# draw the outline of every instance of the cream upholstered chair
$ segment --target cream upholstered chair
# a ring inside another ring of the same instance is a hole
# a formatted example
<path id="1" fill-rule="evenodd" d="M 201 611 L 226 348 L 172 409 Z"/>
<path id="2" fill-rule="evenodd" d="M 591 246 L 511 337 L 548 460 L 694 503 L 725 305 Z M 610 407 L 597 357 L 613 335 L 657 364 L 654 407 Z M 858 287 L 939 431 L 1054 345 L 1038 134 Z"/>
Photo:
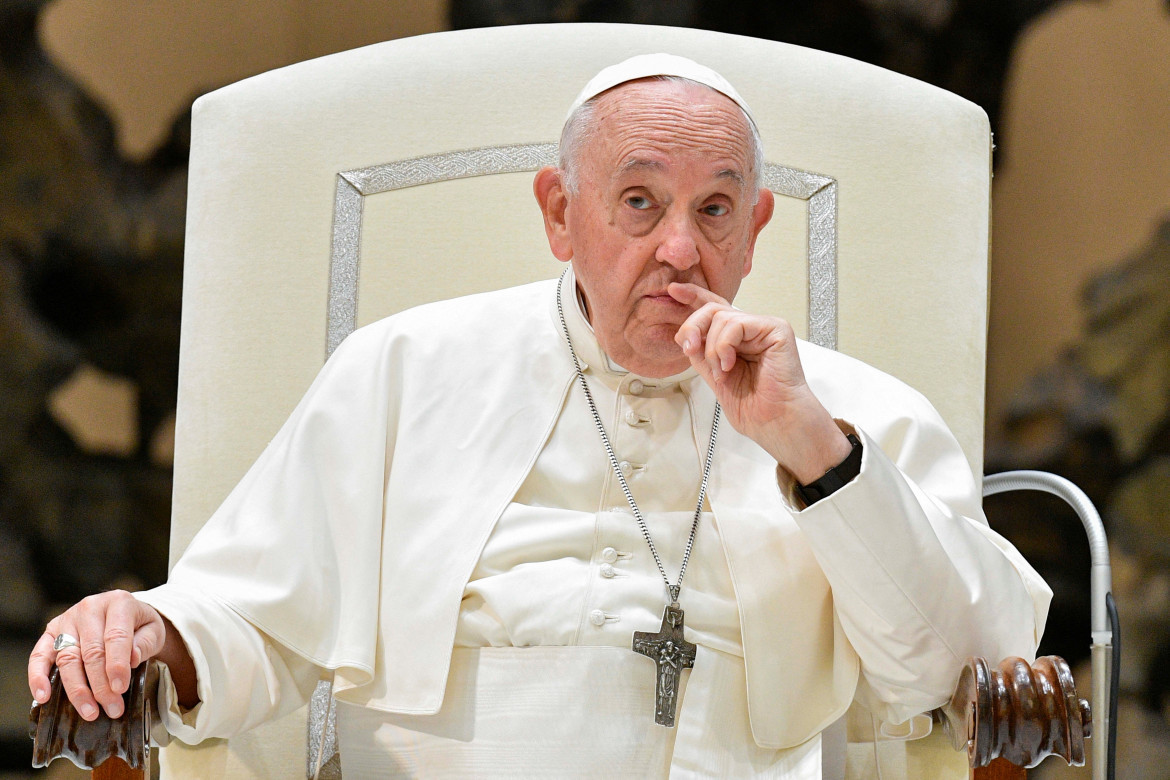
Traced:
<path id="1" fill-rule="evenodd" d="M 566 108 L 580 87 L 600 68 L 636 53 L 670 50 L 718 69 L 739 89 L 758 117 L 768 162 L 766 183 L 778 194 L 775 221 L 765 232 L 738 305 L 789 317 L 799 334 L 867 361 L 920 389 L 932 400 L 962 442 L 975 474 L 981 474 L 988 239 L 990 138 L 986 116 L 978 107 L 942 90 L 866 64 L 790 45 L 686 29 L 613 25 L 547 25 L 451 32 L 389 42 L 275 70 L 206 95 L 194 107 L 171 557 L 176 558 L 277 430 L 338 341 L 353 328 L 417 303 L 554 276 L 561 270 L 548 251 L 531 190 L 531 172 L 552 159 Z M 306 744 L 316 752 L 321 720 L 302 711 L 237 738 L 191 748 L 172 743 L 161 760 L 168 777 L 296 777 L 307 771 Z M 967 776 L 962 755 L 948 752 L 956 778 Z"/>

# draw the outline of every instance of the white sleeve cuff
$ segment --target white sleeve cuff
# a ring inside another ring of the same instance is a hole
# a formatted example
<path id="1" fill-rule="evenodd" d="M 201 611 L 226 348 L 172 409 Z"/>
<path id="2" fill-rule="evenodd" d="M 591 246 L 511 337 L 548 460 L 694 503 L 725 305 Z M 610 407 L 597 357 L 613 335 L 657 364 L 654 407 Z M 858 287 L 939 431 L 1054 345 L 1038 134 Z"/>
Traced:
<path id="1" fill-rule="evenodd" d="M 181 586 L 166 585 L 135 595 L 167 617 L 181 636 L 195 665 L 199 703 L 188 711 L 180 708 L 169 670 L 161 665 L 158 701 L 160 723 L 171 736 L 191 745 L 212 737 L 226 738 L 293 710 L 306 702 L 321 675 L 320 667 L 278 645 L 234 610 L 203 593 L 193 593 Z"/>

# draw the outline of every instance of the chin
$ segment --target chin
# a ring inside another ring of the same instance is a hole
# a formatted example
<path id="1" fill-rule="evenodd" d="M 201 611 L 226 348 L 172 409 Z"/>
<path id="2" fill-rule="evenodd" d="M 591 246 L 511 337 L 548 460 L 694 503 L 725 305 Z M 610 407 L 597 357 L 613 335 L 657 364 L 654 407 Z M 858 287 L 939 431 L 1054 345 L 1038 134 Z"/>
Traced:
<path id="1" fill-rule="evenodd" d="M 661 378 L 680 373 L 690 367 L 690 361 L 683 353 L 680 347 L 673 342 L 673 334 L 668 344 L 657 343 L 646 345 L 640 349 L 635 349 L 628 362 L 616 361 L 628 370 L 649 378 Z"/>

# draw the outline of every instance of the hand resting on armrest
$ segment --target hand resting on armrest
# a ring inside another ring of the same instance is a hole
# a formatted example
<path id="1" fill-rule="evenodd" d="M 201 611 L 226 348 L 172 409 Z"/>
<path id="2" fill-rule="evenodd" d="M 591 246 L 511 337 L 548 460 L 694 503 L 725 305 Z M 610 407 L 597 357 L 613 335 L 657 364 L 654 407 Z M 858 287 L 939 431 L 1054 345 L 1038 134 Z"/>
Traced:
<path id="1" fill-rule="evenodd" d="M 178 694 L 180 706 L 192 708 L 199 702 L 195 667 L 182 638 L 169 620 L 153 608 L 124 591 L 111 591 L 86 598 L 49 622 L 30 657 L 28 672 L 29 689 L 38 704 L 48 701 L 50 693 L 49 675 L 54 664 L 58 667 L 63 688 L 70 701 L 86 721 L 97 719 L 99 705 L 112 718 L 121 717 L 123 709 L 123 694 L 129 685 L 131 669 L 146 660 L 153 658 L 168 666 Z"/>

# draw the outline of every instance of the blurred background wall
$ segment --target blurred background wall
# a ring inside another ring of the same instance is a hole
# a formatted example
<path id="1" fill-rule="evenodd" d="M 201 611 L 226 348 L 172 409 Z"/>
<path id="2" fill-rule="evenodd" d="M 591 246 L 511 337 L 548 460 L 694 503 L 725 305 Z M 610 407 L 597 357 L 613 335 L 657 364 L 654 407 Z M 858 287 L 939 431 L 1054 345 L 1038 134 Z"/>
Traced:
<path id="1" fill-rule="evenodd" d="M 552 21 L 614 21 L 697 26 L 792 42 L 856 57 L 935 83 L 983 105 L 996 133 L 988 402 L 988 470 L 1034 466 L 1058 471 L 1080 482 L 1104 511 L 1114 545 L 1116 588 L 1128 637 L 1121 777 L 1170 778 L 1170 571 L 1170 330 L 1170 3 L 1165 0 L 828 0 L 816 3 L 691 0 L 335 0 L 0 0 L 0 455 L 0 582 L 10 596 L 0 608 L 0 773 L 27 765 L 25 661 L 29 648 L 52 611 L 96 589 L 154 584 L 165 574 L 189 105 L 199 93 L 274 67 L 378 41 L 457 27 Z M 1036 498 L 988 503 L 989 516 L 1044 572 L 1058 593 L 1045 650 L 1079 661 L 1087 650 L 1087 555 L 1077 523 L 1055 503 Z"/>
<path id="2" fill-rule="evenodd" d="M 119 150 L 131 158 L 144 159 L 160 144 L 175 119 L 186 111 L 194 94 L 277 67 L 339 51 L 391 39 L 448 29 L 445 0 L 346 0 L 335 4 L 310 0 L 207 0 L 130 2 L 126 0 L 59 0 L 46 4 L 41 16 L 39 37 L 50 58 L 108 110 L 115 124 Z"/>

